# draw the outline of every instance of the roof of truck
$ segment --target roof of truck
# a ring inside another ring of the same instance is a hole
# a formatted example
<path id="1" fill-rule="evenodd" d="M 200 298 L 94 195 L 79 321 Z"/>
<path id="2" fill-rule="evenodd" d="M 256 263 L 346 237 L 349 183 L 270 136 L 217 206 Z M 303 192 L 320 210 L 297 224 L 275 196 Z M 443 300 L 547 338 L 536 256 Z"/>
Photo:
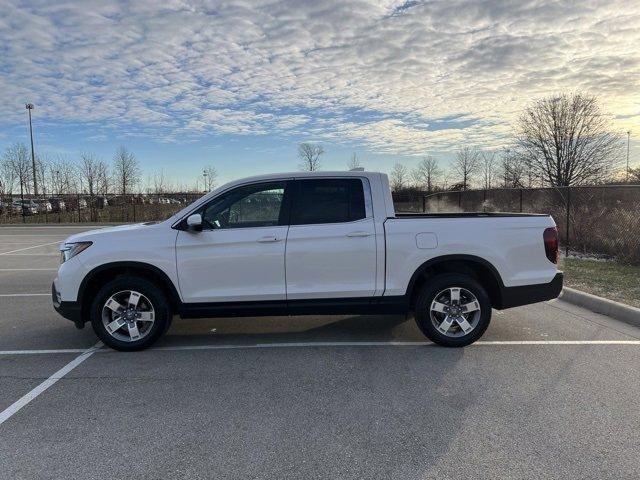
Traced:
<path id="1" fill-rule="evenodd" d="M 285 172 L 259 175 L 255 176 L 240 178 L 229 183 L 244 183 L 262 180 L 288 178 L 298 178 L 321 177 L 340 177 L 344 176 L 365 177 L 370 177 L 380 175 L 380 172 L 364 171 L 315 171 L 311 172 L 305 171 L 299 171 L 295 172 Z"/>

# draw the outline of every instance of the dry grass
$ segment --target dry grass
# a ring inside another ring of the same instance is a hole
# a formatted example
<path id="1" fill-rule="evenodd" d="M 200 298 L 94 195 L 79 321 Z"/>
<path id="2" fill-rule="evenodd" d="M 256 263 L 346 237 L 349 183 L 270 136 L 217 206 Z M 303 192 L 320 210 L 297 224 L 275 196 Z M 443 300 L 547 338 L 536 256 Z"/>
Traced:
<path id="1" fill-rule="evenodd" d="M 560 267 L 564 270 L 565 275 L 564 280 L 565 285 L 589 293 L 640 308 L 640 266 L 623 265 L 613 262 L 571 258 L 563 259 Z"/>

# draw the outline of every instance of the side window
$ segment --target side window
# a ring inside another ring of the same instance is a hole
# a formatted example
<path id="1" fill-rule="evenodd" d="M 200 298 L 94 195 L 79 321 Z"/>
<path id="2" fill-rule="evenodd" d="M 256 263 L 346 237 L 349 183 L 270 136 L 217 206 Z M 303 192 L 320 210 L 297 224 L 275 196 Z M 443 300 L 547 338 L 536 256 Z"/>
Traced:
<path id="1" fill-rule="evenodd" d="M 270 182 L 239 187 L 218 197 L 206 206 L 202 212 L 203 221 L 206 228 L 217 229 L 245 228 L 254 227 L 276 226 L 283 223 L 281 219 L 283 212 L 283 203 L 285 188 L 285 182 Z"/>
<path id="2" fill-rule="evenodd" d="M 337 223 L 355 221 L 366 217 L 363 183 L 361 179 L 324 179 L 296 180 L 296 193 L 292 207 L 291 225 Z"/>

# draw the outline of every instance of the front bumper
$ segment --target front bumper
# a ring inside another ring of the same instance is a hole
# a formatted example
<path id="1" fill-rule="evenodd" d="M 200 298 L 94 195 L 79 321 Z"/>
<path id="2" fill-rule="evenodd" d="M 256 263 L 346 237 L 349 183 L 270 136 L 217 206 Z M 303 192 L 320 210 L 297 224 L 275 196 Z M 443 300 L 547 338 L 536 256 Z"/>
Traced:
<path id="1" fill-rule="evenodd" d="M 514 287 L 503 287 L 501 293 L 501 304 L 494 307 L 498 309 L 505 309 L 540 302 L 557 298 L 561 293 L 563 286 L 563 272 L 558 272 L 551 282 L 543 284 L 537 284 Z"/>
<path id="2" fill-rule="evenodd" d="M 52 300 L 54 309 L 62 316 L 67 319 L 74 322 L 77 328 L 83 328 L 84 324 L 81 313 L 81 304 L 76 301 L 61 301 L 60 296 L 56 289 L 55 282 L 52 285 Z"/>

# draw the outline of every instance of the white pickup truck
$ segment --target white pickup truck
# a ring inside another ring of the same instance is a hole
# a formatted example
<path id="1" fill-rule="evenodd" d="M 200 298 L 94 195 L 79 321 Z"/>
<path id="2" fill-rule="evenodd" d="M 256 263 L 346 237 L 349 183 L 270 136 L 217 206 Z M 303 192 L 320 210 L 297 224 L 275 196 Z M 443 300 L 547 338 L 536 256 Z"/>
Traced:
<path id="1" fill-rule="evenodd" d="M 189 317 L 344 314 L 403 314 L 414 312 L 418 326 L 429 339 L 444 346 L 466 346 L 481 337 L 490 322 L 492 308 L 502 309 L 556 298 L 562 289 L 562 273 L 557 271 L 558 241 L 554 220 L 548 215 L 500 213 L 396 214 L 386 174 L 359 171 L 274 174 L 242 179 L 219 187 L 165 221 L 107 228 L 72 235 L 61 246 L 62 261 L 51 290 L 55 309 L 81 329 L 89 320 L 100 340 L 118 350 L 138 350 L 152 345 L 168 328 L 174 315 Z"/>

